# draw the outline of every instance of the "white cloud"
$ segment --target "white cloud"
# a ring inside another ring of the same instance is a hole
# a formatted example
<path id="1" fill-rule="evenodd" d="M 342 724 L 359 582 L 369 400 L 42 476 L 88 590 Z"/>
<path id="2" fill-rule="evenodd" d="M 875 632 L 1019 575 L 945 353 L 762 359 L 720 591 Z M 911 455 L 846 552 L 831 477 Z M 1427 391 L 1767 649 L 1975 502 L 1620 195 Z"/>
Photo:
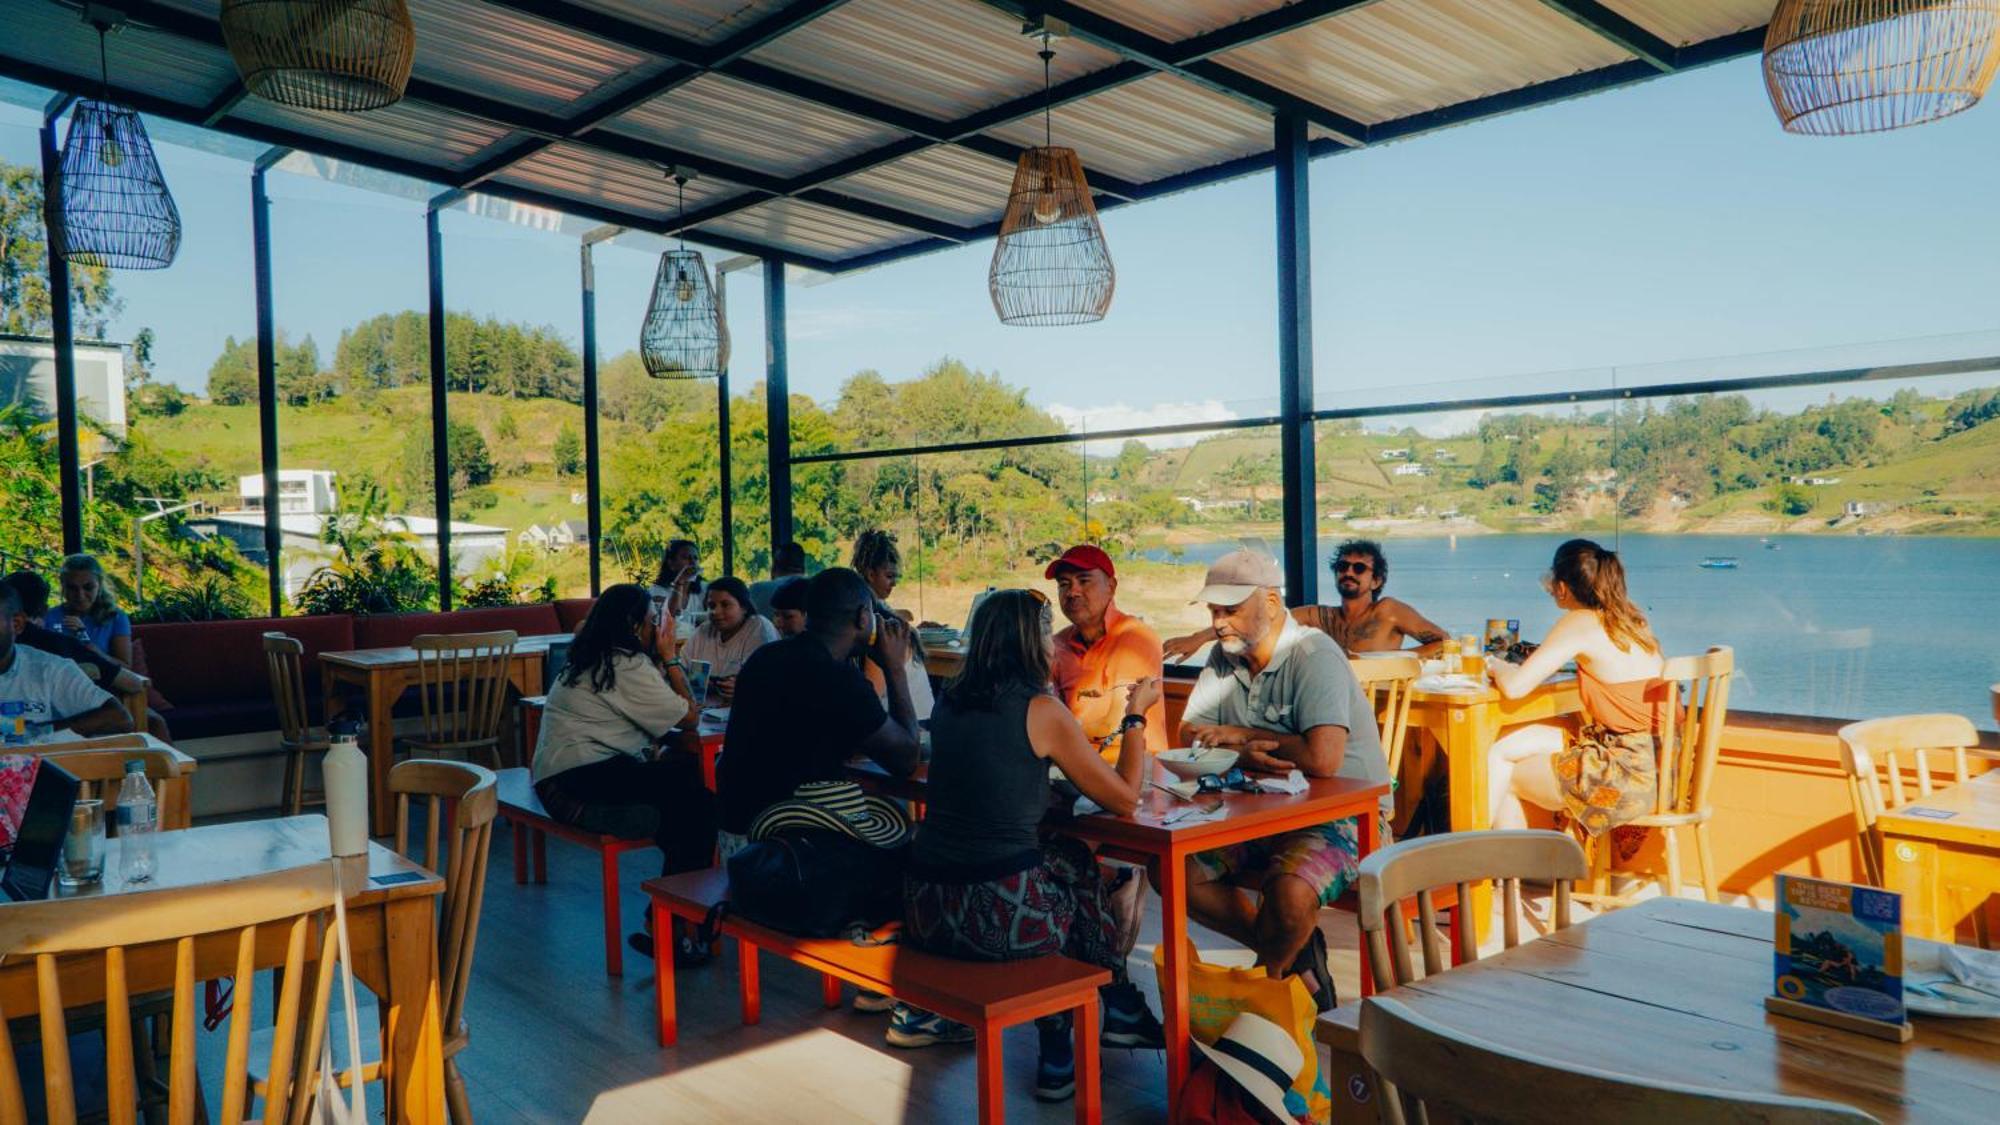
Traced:
<path id="1" fill-rule="evenodd" d="M 1162 403 L 1140 408 L 1121 403 L 1085 408 L 1050 403 L 1045 409 L 1073 433 L 1112 431 L 1194 423 L 1232 421 L 1240 416 L 1217 399 L 1195 402 Z M 1150 449 L 1161 449 L 1192 445 L 1204 435 L 1197 433 L 1139 439 Z M 1123 438 L 1083 443 L 1088 454 L 1103 456 L 1115 455 L 1124 443 Z"/>

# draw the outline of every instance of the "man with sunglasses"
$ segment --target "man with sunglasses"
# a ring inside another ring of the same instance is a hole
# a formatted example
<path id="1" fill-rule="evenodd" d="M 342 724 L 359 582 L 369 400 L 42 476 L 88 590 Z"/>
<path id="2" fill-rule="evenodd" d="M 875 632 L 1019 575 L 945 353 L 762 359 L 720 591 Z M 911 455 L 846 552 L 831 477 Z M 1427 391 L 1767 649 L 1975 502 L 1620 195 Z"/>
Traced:
<path id="1" fill-rule="evenodd" d="M 1329 564 L 1341 600 L 1338 605 L 1296 606 L 1290 613 L 1300 623 L 1328 634 L 1350 655 L 1400 651 L 1413 641 L 1416 655 L 1428 657 L 1437 653 L 1448 636 L 1444 629 L 1427 619 L 1407 603 L 1382 594 L 1388 574 L 1388 563 L 1379 543 L 1358 539 L 1341 543 Z M 1169 639 L 1163 646 L 1167 659 L 1186 659 L 1216 637 L 1213 629 Z"/>
<path id="2" fill-rule="evenodd" d="M 1093 544 L 1074 545 L 1049 564 L 1044 575 L 1056 583 L 1059 608 L 1070 624 L 1053 636 L 1053 684 L 1057 694 L 1107 759 L 1115 761 L 1125 719 L 1124 706 L 1130 685 L 1162 676 L 1161 644 L 1158 635 L 1140 619 L 1123 614 L 1114 604 L 1117 585 L 1115 566 L 1107 553 Z M 1164 701 L 1157 701 L 1142 715 L 1148 752 L 1156 753 L 1166 748 Z"/>
<path id="3" fill-rule="evenodd" d="M 1340 776 L 1387 783 L 1389 776 L 1372 705 L 1337 644 L 1324 633 L 1301 624 L 1282 605 L 1280 564 L 1264 552 L 1241 548 L 1215 562 L 1196 601 L 1208 607 L 1217 641 L 1190 695 L 1180 730 L 1181 741 L 1240 750 L 1238 765 L 1249 774 L 1301 771 L 1312 778 Z M 1189 915 L 1257 952 L 1257 961 L 1273 977 L 1305 975 L 1321 1012 L 1336 1002 L 1317 912 L 1340 896 L 1358 875 L 1358 824 L 1352 817 L 1312 828 L 1196 854 L 1187 865 Z M 1381 821 L 1386 824 L 1393 802 L 1384 797 Z M 1244 891 L 1256 892 L 1259 900 L 1253 908 Z"/>

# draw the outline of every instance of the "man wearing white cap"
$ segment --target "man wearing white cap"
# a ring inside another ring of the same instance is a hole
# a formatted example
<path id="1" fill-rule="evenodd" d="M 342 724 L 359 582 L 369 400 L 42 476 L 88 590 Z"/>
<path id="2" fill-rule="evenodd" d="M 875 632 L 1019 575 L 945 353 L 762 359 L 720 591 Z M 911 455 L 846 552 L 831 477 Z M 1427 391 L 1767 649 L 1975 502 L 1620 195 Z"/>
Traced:
<path id="1" fill-rule="evenodd" d="M 1241 750 L 1240 765 L 1247 771 L 1285 773 L 1295 768 L 1312 777 L 1342 776 L 1387 783 L 1389 776 L 1372 706 L 1336 641 L 1299 623 L 1288 614 L 1281 597 L 1282 571 L 1269 554 L 1245 548 L 1224 556 L 1211 567 L 1196 604 L 1207 604 L 1218 641 L 1192 691 L 1181 725 L 1181 739 Z M 1197 920 L 1255 950 L 1271 977 L 1306 974 L 1321 1011 L 1335 1004 L 1324 938 L 1317 926 L 1318 911 L 1345 891 L 1358 873 L 1357 824 L 1352 818 L 1196 855 L 1189 860 L 1189 911 Z M 1243 891 L 1256 891 L 1260 900 L 1253 910 Z M 1383 822 L 1391 810 L 1384 798 Z"/>

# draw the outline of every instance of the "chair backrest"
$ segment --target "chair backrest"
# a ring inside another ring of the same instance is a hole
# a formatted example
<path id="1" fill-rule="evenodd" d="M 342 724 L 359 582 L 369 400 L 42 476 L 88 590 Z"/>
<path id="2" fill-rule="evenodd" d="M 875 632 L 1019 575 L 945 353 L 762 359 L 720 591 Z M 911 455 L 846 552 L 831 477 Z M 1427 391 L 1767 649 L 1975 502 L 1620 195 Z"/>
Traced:
<path id="1" fill-rule="evenodd" d="M 132 748 L 104 747 L 101 743 L 89 748 L 63 749 L 57 744 L 43 752 L 43 757 L 58 764 L 81 781 L 79 797 L 103 800 L 108 824 L 115 827 L 115 812 L 127 760 L 142 760 L 145 764 L 145 774 L 155 791 L 158 830 L 181 830 L 191 826 L 187 817 L 190 804 L 181 790 L 191 783 L 191 777 L 183 771 L 181 760 L 168 750 L 146 748 L 142 740 L 134 736 Z"/>
<path id="2" fill-rule="evenodd" d="M 33 958 L 47 1120 L 55 1125 L 74 1125 L 76 1097 L 65 1008 L 102 1001 L 109 1120 L 114 1125 L 134 1125 L 136 1106 L 128 965 L 166 961 L 173 966 L 168 1103 L 169 1125 L 193 1125 L 202 1099 L 198 1087 L 196 1026 L 203 1010 L 200 976 L 233 974 L 235 989 L 221 1083 L 220 1121 L 238 1125 L 247 1109 L 247 1073 L 252 1031 L 266 1020 L 256 1012 L 258 953 L 284 943 L 283 974 L 268 1072 L 273 1093 L 266 1121 L 302 1120 L 313 1095 L 308 1083 L 294 1081 L 296 1058 L 316 1059 L 325 1029 L 330 989 L 337 964 L 336 929 L 326 923 L 335 889 L 331 864 L 317 864 L 224 883 L 142 894 L 93 896 L 14 904 L 0 911 L 0 946 L 12 957 Z M 24 1089 L 9 1036 L 0 1033 L 0 1122 L 26 1120 Z M 197 937 L 208 951 L 234 950 L 233 970 L 218 964 L 197 972 Z M 27 1016 L 26 1011 L 0 1013 L 0 1017 Z"/>
<path id="3" fill-rule="evenodd" d="M 424 740 L 436 747 L 476 747 L 496 743 L 506 700 L 509 670 L 517 633 L 511 629 L 486 632 L 454 634 L 423 634 L 410 642 L 418 657 L 418 683 Z"/>
<path id="4" fill-rule="evenodd" d="M 479 924 L 492 827 L 498 813 L 497 778 L 491 770 L 467 763 L 413 758 L 395 766 L 390 775 L 390 788 L 396 795 L 396 848 L 399 853 L 442 874 L 446 883 L 439 924 L 441 1003 L 447 1035 L 457 1035 L 462 1021 Z M 424 839 L 421 850 L 413 850 L 409 836 L 412 798 L 427 799 Z"/>
<path id="5" fill-rule="evenodd" d="M 303 743 L 310 738 L 303 659 L 304 647 L 301 641 L 282 632 L 265 632 L 262 637 L 273 701 L 277 709 L 282 740 L 289 744 Z"/>
<path id="6" fill-rule="evenodd" d="M 1429 1120 L 1428 1109 L 1436 1109 L 1439 1120 L 1463 1120 L 1500 1125 L 1527 1125 L 1553 1121 L 1614 1121 L 1626 1125 L 1680 1125 L 1688 1121 L 1769 1125 L 1863 1125 L 1878 1119 L 1851 1107 L 1832 1102 L 1776 1096 L 1760 1097 L 1608 1072 L 1566 1061 L 1558 1063 L 1453 1030 L 1390 997 L 1365 999 L 1360 1020 L 1360 1046 L 1364 1059 L 1393 1089 L 1383 1091 L 1383 1118 L 1393 1124 Z"/>
<path id="7" fill-rule="evenodd" d="M 1842 758 L 1868 880 L 1880 887 L 1883 876 L 1877 827 L 1878 816 L 1935 792 L 1931 762 L 1932 753 L 1946 753 L 1953 782 L 1962 784 L 1969 779 L 1968 749 L 1978 745 L 1979 735 L 1970 721 L 1956 714 L 1936 713 L 1887 717 L 1851 723 L 1839 729 Z M 1915 770 L 1917 791 L 1911 795 L 1905 780 L 1906 769 Z M 1882 780 L 1887 773 L 1886 794 Z"/>
<path id="8" fill-rule="evenodd" d="M 148 690 L 151 684 L 151 680 L 134 672 L 130 690 L 120 692 L 116 685 L 103 682 L 102 671 L 97 664 L 77 661 L 77 666 L 90 681 L 117 696 L 136 728 L 142 730 L 146 728 L 149 705 Z"/>
<path id="9" fill-rule="evenodd" d="M 1503 883 L 1505 912 L 1504 936 L 1507 949 L 1519 944 L 1520 883 L 1524 879 L 1554 883 L 1556 928 L 1568 927 L 1574 882 L 1589 875 L 1588 859 L 1573 839 L 1564 833 L 1539 830 L 1483 830 L 1432 835 L 1399 842 L 1370 854 L 1360 865 L 1358 883 L 1358 923 L 1366 945 L 1375 986 L 1382 990 L 1419 979 L 1409 946 L 1404 901 L 1415 896 L 1424 977 L 1442 972 L 1449 966 L 1437 928 L 1433 892 L 1441 887 L 1455 887 L 1460 904 L 1471 902 L 1471 885 L 1491 879 Z M 1463 963 L 1478 959 L 1476 926 L 1457 925 L 1458 940 L 1454 962 Z"/>
<path id="10" fill-rule="evenodd" d="M 1660 783 L 1657 790 L 1656 814 L 1687 814 L 1708 806 L 1722 730 L 1725 723 L 1734 665 L 1733 647 L 1715 645 L 1700 655 L 1667 659 L 1661 679 L 1676 686 L 1669 698 L 1666 737 L 1661 740 Z"/>
<path id="11" fill-rule="evenodd" d="M 1380 653 L 1353 657 L 1350 663 L 1356 677 L 1375 705 L 1382 746 L 1388 762 L 1391 779 L 1401 777 L 1401 761 L 1407 734 L 1413 684 L 1421 673 L 1421 660 L 1412 653 Z"/>

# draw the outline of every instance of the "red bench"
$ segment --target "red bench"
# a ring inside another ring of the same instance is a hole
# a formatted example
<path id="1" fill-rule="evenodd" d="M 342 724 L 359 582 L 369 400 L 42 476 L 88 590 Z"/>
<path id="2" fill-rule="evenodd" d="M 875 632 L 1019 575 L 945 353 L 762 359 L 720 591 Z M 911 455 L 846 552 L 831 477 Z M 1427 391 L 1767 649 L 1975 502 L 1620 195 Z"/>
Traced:
<path id="1" fill-rule="evenodd" d="M 841 981 L 877 991 L 973 1027 L 977 1039 L 979 1121 L 997 1125 L 1005 1116 L 1001 1032 L 1008 1027 L 1064 1011 L 1073 1011 L 1076 1060 L 1075 1120 L 1093 1124 L 1101 1121 L 1098 989 L 1110 982 L 1110 971 L 1059 956 L 993 964 L 944 958 L 898 945 L 859 946 L 845 938 L 806 938 L 780 932 L 725 914 L 719 932 L 737 940 L 742 1022 L 755 1025 L 762 1014 L 757 952 L 764 949 L 823 974 L 822 997 L 829 1008 L 841 1004 Z M 698 926 L 729 893 L 726 872 L 713 869 L 649 879 L 642 886 L 651 897 L 654 934 L 669 934 L 676 915 Z M 659 1044 L 671 1047 L 677 1040 L 675 973 L 671 958 L 656 959 L 656 1008 Z"/>
<path id="2" fill-rule="evenodd" d="M 513 768 L 497 771 L 499 816 L 513 827 L 514 880 L 518 885 L 527 882 L 529 843 L 532 838 L 533 870 L 535 883 L 546 883 L 546 837 L 550 834 L 595 851 L 600 855 L 607 974 L 622 977 L 623 945 L 618 903 L 619 881 L 618 857 L 627 851 L 654 848 L 652 839 L 629 839 L 596 833 L 554 820 L 546 811 L 535 792 L 529 768 Z"/>

